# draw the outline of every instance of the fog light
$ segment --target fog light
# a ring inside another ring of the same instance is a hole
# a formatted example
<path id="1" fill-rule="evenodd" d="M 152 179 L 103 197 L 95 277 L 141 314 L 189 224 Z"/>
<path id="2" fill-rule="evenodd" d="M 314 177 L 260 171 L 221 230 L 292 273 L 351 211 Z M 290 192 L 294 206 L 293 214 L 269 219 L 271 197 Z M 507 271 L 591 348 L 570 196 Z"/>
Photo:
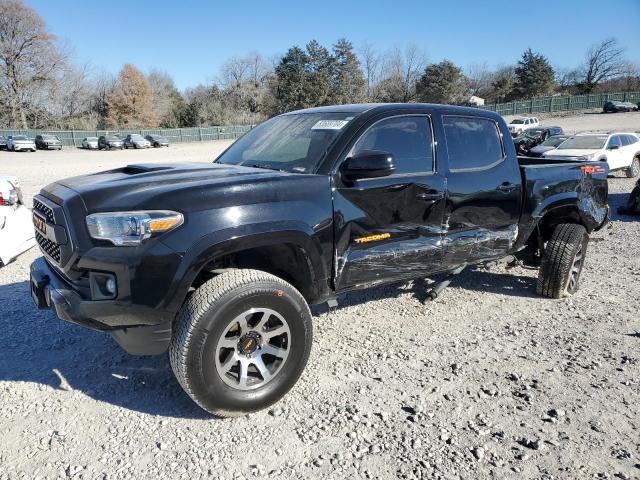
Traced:
<path id="1" fill-rule="evenodd" d="M 89 275 L 91 291 L 91 296 L 93 300 L 105 300 L 114 299 L 117 295 L 117 284 L 115 276 L 113 274 L 98 272 L 90 272 Z"/>
<path id="2" fill-rule="evenodd" d="M 105 286 L 107 291 L 111 294 L 115 294 L 116 292 L 116 283 L 114 278 L 108 278 L 106 281 Z"/>

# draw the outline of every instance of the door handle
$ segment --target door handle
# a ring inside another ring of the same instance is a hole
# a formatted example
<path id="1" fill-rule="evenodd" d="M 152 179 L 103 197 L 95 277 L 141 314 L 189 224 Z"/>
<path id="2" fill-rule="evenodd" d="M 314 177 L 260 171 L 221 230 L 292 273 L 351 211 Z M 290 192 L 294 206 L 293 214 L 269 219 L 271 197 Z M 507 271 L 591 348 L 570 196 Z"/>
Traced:
<path id="1" fill-rule="evenodd" d="M 509 193 L 516 189 L 517 185 L 510 183 L 505 182 L 497 187 L 496 190 L 497 190 L 504 193 Z"/>
<path id="2" fill-rule="evenodd" d="M 416 195 L 418 199 L 425 201 L 432 201 L 434 202 L 440 200 L 445 197 L 443 192 L 431 193 L 421 192 Z"/>

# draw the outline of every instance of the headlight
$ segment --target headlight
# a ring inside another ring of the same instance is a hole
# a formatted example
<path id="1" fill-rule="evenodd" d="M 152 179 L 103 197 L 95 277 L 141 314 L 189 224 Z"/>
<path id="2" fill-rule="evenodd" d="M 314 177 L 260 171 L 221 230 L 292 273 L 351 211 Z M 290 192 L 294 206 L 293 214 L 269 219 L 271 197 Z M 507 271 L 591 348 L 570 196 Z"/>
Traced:
<path id="1" fill-rule="evenodd" d="M 118 246 L 126 246 L 139 245 L 145 240 L 156 234 L 168 232 L 182 225 L 184 218 L 181 213 L 170 211 L 133 211 L 129 212 L 120 212 L 98 213 L 87 216 L 86 223 L 91 237 L 100 240 L 107 240 Z"/>

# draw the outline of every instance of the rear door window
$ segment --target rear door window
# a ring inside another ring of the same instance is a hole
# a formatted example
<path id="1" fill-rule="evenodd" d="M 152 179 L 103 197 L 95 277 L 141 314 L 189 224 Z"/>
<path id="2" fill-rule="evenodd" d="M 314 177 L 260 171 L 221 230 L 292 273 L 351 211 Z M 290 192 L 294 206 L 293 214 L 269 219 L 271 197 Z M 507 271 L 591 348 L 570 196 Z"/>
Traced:
<path id="1" fill-rule="evenodd" d="M 449 161 L 449 167 L 450 171 L 471 170 L 479 170 L 492 167 L 504 159 L 504 152 L 501 138 L 496 122 L 492 120 L 478 117 L 443 116 L 444 129 Z"/>

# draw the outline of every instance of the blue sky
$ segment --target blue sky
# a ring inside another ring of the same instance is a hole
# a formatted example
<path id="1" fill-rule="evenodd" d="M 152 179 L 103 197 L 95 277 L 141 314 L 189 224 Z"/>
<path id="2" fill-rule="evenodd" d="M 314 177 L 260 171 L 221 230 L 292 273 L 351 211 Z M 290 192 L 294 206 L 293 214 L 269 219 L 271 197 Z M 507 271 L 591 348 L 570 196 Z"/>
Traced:
<path id="1" fill-rule="evenodd" d="M 125 61 L 133 63 L 145 72 L 156 66 L 172 75 L 180 89 L 213 80 L 221 64 L 229 57 L 259 51 L 267 58 L 284 52 L 292 45 L 303 45 L 313 38 L 328 46 L 341 36 L 350 39 L 356 47 L 367 41 L 382 51 L 412 42 L 423 48 L 432 62 L 446 58 L 461 66 L 486 62 L 491 66 L 517 61 L 523 51 L 529 47 L 546 55 L 554 66 L 571 67 L 577 65 L 583 57 L 588 46 L 608 36 L 615 36 L 627 49 L 626 56 L 640 66 L 640 0 L 525 0 L 458 0 L 432 1 L 406 0 L 357 2 L 326 0 L 319 2 L 305 2 L 301 0 L 225 2 L 183 0 L 179 2 L 141 0 L 98 2 L 63 0 L 27 0 L 46 20 L 51 31 L 73 47 L 76 62 L 89 62 L 97 69 L 117 72 Z"/>

